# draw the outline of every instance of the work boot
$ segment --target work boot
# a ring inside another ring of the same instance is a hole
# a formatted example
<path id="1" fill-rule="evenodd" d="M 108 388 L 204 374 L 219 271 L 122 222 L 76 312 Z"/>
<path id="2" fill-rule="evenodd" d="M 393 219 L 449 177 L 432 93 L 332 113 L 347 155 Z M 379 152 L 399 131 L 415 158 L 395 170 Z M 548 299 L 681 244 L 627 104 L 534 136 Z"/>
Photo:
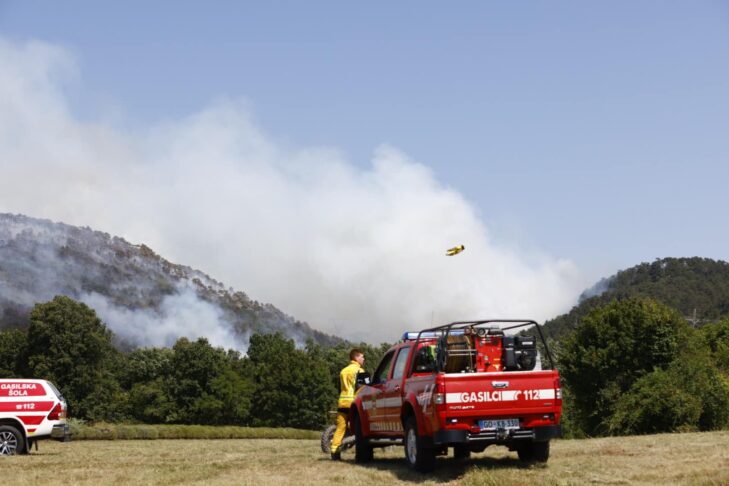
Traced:
<path id="1" fill-rule="evenodd" d="M 337 451 L 331 453 L 331 459 L 335 461 L 337 461 L 341 460 L 341 453 L 338 449 Z"/>

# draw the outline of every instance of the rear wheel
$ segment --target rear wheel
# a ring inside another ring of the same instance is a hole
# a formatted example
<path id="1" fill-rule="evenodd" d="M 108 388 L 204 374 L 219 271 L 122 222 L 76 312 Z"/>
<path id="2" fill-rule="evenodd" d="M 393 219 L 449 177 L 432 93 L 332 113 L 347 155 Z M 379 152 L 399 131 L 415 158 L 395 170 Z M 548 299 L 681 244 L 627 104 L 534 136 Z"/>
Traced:
<path id="1" fill-rule="evenodd" d="M 0 425 L 0 455 L 12 455 L 26 453 L 25 440 L 23 435 L 19 430 L 12 426 L 8 425 Z"/>
<path id="2" fill-rule="evenodd" d="M 539 462 L 546 463 L 549 457 L 550 447 L 549 441 L 545 441 L 543 442 L 529 442 L 518 447 L 517 451 L 519 459 L 524 462 Z"/>
<path id="3" fill-rule="evenodd" d="M 366 438 L 363 433 L 361 420 L 359 414 L 354 416 L 355 434 L 355 461 L 358 463 L 363 463 L 370 462 L 373 458 L 373 449 Z"/>
<path id="4" fill-rule="evenodd" d="M 420 472 L 431 472 L 435 467 L 435 452 L 432 446 L 426 445 L 422 437 L 418 435 L 417 422 L 414 416 L 406 417 L 405 424 L 405 433 L 404 444 L 406 460 L 411 468 Z"/>

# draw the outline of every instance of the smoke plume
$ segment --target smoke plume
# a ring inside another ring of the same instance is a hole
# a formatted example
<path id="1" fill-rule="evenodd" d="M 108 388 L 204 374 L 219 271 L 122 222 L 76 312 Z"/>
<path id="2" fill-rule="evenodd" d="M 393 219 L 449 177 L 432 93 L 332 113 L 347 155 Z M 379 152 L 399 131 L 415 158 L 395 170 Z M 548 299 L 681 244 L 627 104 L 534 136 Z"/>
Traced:
<path id="1" fill-rule="evenodd" d="M 158 310 L 132 310 L 114 305 L 105 297 L 96 293 L 87 294 L 80 297 L 81 301 L 96 311 L 99 316 L 103 316 L 104 321 L 115 333 L 126 341 L 145 345 L 172 346 L 180 336 L 191 338 L 206 337 L 211 344 L 228 348 L 247 349 L 247 341 L 234 334 L 217 307 L 200 299 L 191 288 L 181 288 L 178 293 L 165 298 Z"/>
<path id="2" fill-rule="evenodd" d="M 453 189 L 438 182 L 431 171 L 392 146 L 377 147 L 367 168 L 358 168 L 336 149 L 323 147 L 293 149 L 281 147 L 257 127 L 243 100 L 223 98 L 187 117 L 127 132 L 103 121 L 86 122 L 74 115 L 63 90 L 80 75 L 72 56 L 63 49 L 41 42 L 18 44 L 0 41 L 0 212 L 21 213 L 101 230 L 147 245 L 169 260 L 196 267 L 259 300 L 269 302 L 317 328 L 346 338 L 393 342 L 403 330 L 458 319 L 489 317 L 550 318 L 572 306 L 583 283 L 572 262 L 537 254 L 523 254 L 507 246 L 495 244 L 473 206 Z M 189 305 L 168 316 L 159 330 L 145 329 L 133 315 L 118 316 L 131 323 L 127 328 L 131 334 L 162 333 L 162 341 L 172 328 L 205 319 L 206 309 Z M 456 257 L 444 257 L 445 249 L 462 242 L 467 249 Z M 97 310 L 111 320 L 115 310 Z M 196 313 L 196 319 L 184 320 L 187 312 Z"/>

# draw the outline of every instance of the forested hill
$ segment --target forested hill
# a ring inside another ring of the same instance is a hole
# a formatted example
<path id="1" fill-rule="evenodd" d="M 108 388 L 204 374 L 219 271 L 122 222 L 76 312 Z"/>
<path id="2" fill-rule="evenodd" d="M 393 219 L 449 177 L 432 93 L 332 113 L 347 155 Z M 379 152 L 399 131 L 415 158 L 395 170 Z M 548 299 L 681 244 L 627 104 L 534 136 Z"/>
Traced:
<path id="1" fill-rule="evenodd" d="M 143 244 L 134 245 L 121 238 L 89 229 L 21 216 L 0 213 L 0 328 L 23 327 L 28 323 L 30 309 L 37 303 L 48 301 L 56 295 L 65 295 L 85 303 L 94 309 L 102 320 L 124 341 L 133 345 L 171 346 L 179 337 L 206 337 L 214 344 L 241 349 L 247 347 L 248 336 L 255 332 L 266 333 L 279 331 L 300 343 L 311 337 L 320 344 L 334 344 L 342 340 L 315 330 L 271 305 L 250 299 L 244 292 L 229 288 L 200 271 L 168 261 Z"/>
<path id="2" fill-rule="evenodd" d="M 568 313 L 546 322 L 543 329 L 548 337 L 558 340 L 575 328 L 580 319 L 591 310 L 612 300 L 633 297 L 650 297 L 678 310 L 697 325 L 712 321 L 729 314 L 729 263 L 705 258 L 695 257 L 691 258 L 665 258 L 649 263 L 643 263 L 602 280 L 582 294 L 577 305 Z"/>

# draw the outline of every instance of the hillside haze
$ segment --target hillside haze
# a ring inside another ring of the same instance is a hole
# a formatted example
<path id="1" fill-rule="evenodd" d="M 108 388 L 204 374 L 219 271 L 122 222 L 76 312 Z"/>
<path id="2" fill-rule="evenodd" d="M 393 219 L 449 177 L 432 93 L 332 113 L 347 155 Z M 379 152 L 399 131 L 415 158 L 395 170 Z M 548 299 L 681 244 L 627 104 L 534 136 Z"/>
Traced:
<path id="1" fill-rule="evenodd" d="M 718 319 L 729 314 L 729 263 L 706 258 L 695 257 L 691 258 L 670 258 L 658 259 L 650 263 L 643 263 L 621 271 L 610 277 L 602 280 L 582 294 L 577 305 L 573 307 L 569 313 L 561 315 L 545 323 L 544 330 L 546 336 L 558 340 L 573 330 L 582 318 L 593 309 L 616 299 L 635 297 L 646 297 L 654 299 L 676 309 L 696 326 Z"/>
<path id="2" fill-rule="evenodd" d="M 37 303 L 48 301 L 56 295 L 65 295 L 88 304 L 123 342 L 133 345 L 169 346 L 179 337 L 206 337 L 215 345 L 245 349 L 251 332 L 281 332 L 301 344 L 309 338 L 321 344 L 333 344 L 341 340 L 313 329 L 309 325 L 286 314 L 271 304 L 260 303 L 251 299 L 243 292 L 228 288 L 203 272 L 167 261 L 145 245 L 134 245 L 121 238 L 93 230 L 24 216 L 0 213 L 0 328 L 23 327 L 28 324 L 30 308 Z"/>

